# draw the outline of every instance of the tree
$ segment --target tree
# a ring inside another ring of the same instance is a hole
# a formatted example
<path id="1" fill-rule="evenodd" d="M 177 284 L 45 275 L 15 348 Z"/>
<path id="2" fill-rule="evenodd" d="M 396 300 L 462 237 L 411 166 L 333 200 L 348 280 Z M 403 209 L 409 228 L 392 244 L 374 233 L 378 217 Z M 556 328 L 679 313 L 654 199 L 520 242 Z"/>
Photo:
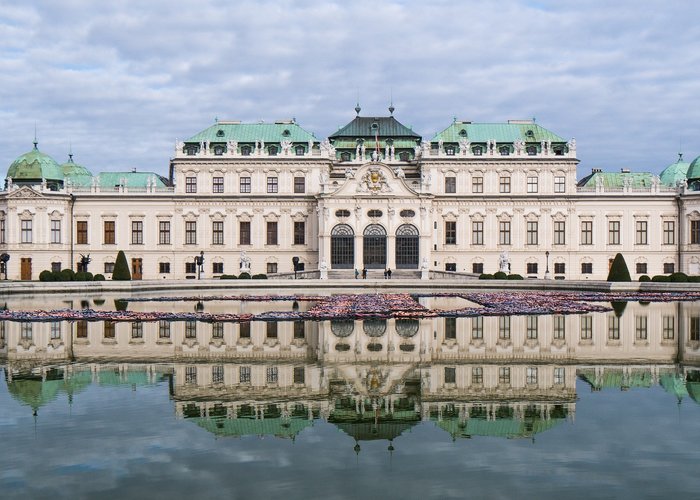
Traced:
<path id="1" fill-rule="evenodd" d="M 631 277 L 623 255 L 619 252 L 615 257 L 611 266 L 608 276 L 607 281 L 612 282 L 631 282 Z"/>
<path id="2" fill-rule="evenodd" d="M 120 250 L 117 255 L 114 267 L 112 276 L 112 280 L 119 281 L 131 281 L 131 275 L 126 257 L 123 251 Z"/>

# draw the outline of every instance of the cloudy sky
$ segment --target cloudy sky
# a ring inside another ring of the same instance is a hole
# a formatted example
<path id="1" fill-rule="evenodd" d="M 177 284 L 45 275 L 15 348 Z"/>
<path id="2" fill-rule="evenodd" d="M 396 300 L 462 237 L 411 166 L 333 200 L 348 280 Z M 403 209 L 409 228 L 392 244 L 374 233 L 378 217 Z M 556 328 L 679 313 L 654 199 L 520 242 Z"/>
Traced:
<path id="1" fill-rule="evenodd" d="M 567 138 L 577 138 L 580 177 L 594 167 L 657 171 L 676 160 L 680 147 L 688 160 L 700 154 L 700 3 L 673 0 L 559 1 L 552 0 L 446 1 L 317 1 L 307 0 L 243 1 L 128 0 L 108 2 L 81 0 L 0 2 L 0 158 L 5 167 L 31 147 L 36 125 L 40 149 L 63 163 L 71 144 L 76 160 L 94 172 L 135 168 L 165 173 L 176 139 L 184 139 L 209 126 L 216 118 L 252 121 L 292 118 L 321 139 L 352 119 L 358 95 L 363 115 L 385 115 L 392 95 L 398 119 L 428 139 L 456 118 L 490 123 L 535 117 L 538 123 Z"/>

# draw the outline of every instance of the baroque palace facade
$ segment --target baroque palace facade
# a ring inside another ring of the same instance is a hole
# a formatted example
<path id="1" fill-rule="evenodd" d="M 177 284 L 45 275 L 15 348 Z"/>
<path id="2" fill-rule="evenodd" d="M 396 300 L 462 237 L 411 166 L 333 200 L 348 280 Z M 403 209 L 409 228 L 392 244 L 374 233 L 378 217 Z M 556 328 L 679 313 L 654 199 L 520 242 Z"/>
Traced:
<path id="1" fill-rule="evenodd" d="M 151 172 L 103 172 L 95 175 L 72 160 L 61 165 L 36 147 L 11 163 L 0 199 L 0 252 L 8 254 L 8 279 L 36 280 L 41 270 L 79 269 L 82 255 L 90 256 L 89 272 L 111 275 L 118 250 L 125 250 L 134 279 L 177 279 L 201 277 L 212 278 L 244 271 L 282 276 L 294 270 L 293 257 L 306 277 L 352 278 L 355 270 L 367 269 L 372 278 L 388 267 L 402 277 L 443 277 L 452 273 L 481 274 L 506 269 L 529 278 L 606 279 L 610 260 L 621 251 L 633 276 L 677 273 L 700 274 L 700 169 L 700 157 L 689 163 L 680 158 L 658 176 L 648 173 L 594 171 L 578 180 L 576 142 L 565 139 L 526 119 L 494 124 L 455 121 L 428 141 L 390 116 L 362 117 L 358 106 L 355 119 L 321 142 L 293 121 L 249 124 L 223 120 L 175 146 L 168 179 Z M 204 251 L 204 265 L 199 270 L 194 259 Z"/>

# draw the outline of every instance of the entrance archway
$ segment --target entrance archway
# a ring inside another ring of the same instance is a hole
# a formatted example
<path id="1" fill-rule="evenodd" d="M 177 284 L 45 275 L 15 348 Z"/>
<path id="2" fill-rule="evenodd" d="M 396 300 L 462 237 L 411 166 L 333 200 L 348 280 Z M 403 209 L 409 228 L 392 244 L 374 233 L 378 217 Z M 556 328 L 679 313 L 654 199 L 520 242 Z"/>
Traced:
<path id="1" fill-rule="evenodd" d="M 405 224 L 398 227 L 396 232 L 395 247 L 395 260 L 397 269 L 417 269 L 419 266 L 419 232 L 417 228 L 410 224 Z"/>
<path id="2" fill-rule="evenodd" d="M 365 268 L 372 269 L 385 269 L 387 260 L 387 237 L 386 230 L 381 225 L 373 224 L 366 227 L 363 234 L 363 264 Z"/>
<path id="3" fill-rule="evenodd" d="M 331 230 L 331 268 L 336 269 L 352 269 L 354 266 L 354 231 L 348 224 L 338 224 Z"/>

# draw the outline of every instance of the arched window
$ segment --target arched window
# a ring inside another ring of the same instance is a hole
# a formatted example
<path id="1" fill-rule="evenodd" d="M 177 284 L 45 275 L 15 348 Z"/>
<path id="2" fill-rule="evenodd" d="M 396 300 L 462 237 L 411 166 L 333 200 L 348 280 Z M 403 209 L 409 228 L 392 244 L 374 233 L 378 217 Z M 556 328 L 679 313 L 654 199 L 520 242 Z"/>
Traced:
<path id="1" fill-rule="evenodd" d="M 446 155 L 451 156 L 455 155 L 455 147 L 453 146 L 447 146 L 445 149 L 445 151 Z"/>
<path id="2" fill-rule="evenodd" d="M 397 319 L 395 324 L 397 333 L 400 336 L 404 338 L 411 338 L 418 332 L 419 328 L 419 321 L 415 319 Z"/>
<path id="3" fill-rule="evenodd" d="M 476 156 L 480 156 L 483 154 L 483 150 L 482 146 L 476 146 L 472 148 L 472 153 Z"/>
<path id="4" fill-rule="evenodd" d="M 383 336 L 386 330 L 386 320 L 382 319 L 369 319 L 363 321 L 363 329 L 366 335 L 373 337 L 379 337 Z"/>
<path id="5" fill-rule="evenodd" d="M 341 161 L 351 161 L 351 154 L 348 152 L 344 152 L 340 154 Z"/>
<path id="6" fill-rule="evenodd" d="M 269 145 L 268 152 L 269 156 L 275 156 L 278 154 L 278 150 L 277 146 L 273 145 L 271 145 L 270 147 Z"/>
<path id="7" fill-rule="evenodd" d="M 354 320 L 331 320 L 330 323 L 332 333 L 338 337 L 342 338 L 350 336 L 354 330 Z"/>
<path id="8" fill-rule="evenodd" d="M 346 209 L 338 209 L 340 210 L 336 210 L 335 215 L 336 217 L 341 218 L 346 218 L 351 216 L 350 211 Z"/>
<path id="9" fill-rule="evenodd" d="M 502 156 L 506 156 L 510 154 L 510 147 L 508 146 L 503 146 L 499 147 L 499 152 Z"/>
<path id="10" fill-rule="evenodd" d="M 338 224 L 331 230 L 331 268 L 336 269 L 352 269 L 354 266 L 354 231 L 348 224 Z"/>
<path id="11" fill-rule="evenodd" d="M 386 260 L 387 238 L 386 231 L 383 226 L 376 224 L 371 224 L 366 227 L 363 234 L 363 266 L 370 269 L 382 269 L 386 267 Z"/>
<path id="12" fill-rule="evenodd" d="M 399 157 L 400 161 L 404 161 L 405 162 L 410 161 L 410 153 L 405 151 L 399 153 Z"/>
<path id="13" fill-rule="evenodd" d="M 252 150 L 251 146 L 247 145 L 245 145 L 241 147 L 241 155 L 244 156 L 250 156 L 252 151 Z"/>
<path id="14" fill-rule="evenodd" d="M 224 151 L 225 151 L 225 147 L 221 145 L 218 145 L 214 147 L 214 154 L 217 155 L 223 155 Z"/>
<path id="15" fill-rule="evenodd" d="M 405 209 L 400 211 L 400 217 L 405 218 L 413 218 L 415 215 L 415 211 L 410 209 Z"/>
<path id="16" fill-rule="evenodd" d="M 527 154 L 530 156 L 535 156 L 537 153 L 537 147 L 535 146 L 528 146 L 526 149 Z"/>
<path id="17" fill-rule="evenodd" d="M 369 210 L 367 215 L 371 218 L 378 218 L 382 217 L 383 213 L 381 210 L 371 209 L 373 210 Z"/>
<path id="18" fill-rule="evenodd" d="M 419 266 L 419 231 L 413 224 L 405 224 L 398 227 L 396 232 L 395 247 L 395 258 L 397 269 L 417 269 Z"/>

